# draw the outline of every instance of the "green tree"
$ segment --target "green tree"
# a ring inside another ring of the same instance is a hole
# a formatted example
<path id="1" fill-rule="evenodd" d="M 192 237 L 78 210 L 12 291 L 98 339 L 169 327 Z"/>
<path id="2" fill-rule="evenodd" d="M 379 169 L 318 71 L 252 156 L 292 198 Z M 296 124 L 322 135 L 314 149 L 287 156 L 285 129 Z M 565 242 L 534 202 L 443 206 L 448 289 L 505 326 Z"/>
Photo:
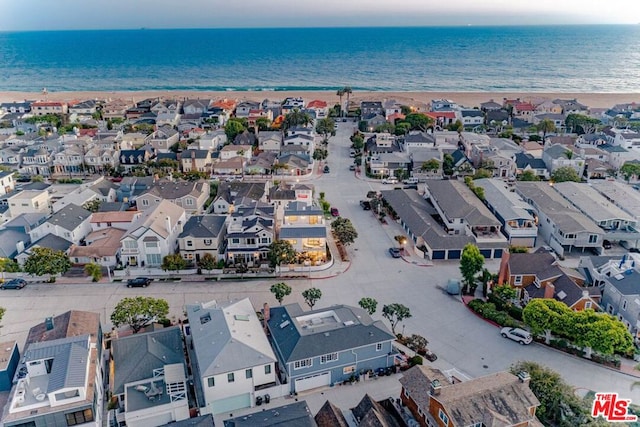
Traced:
<path id="1" fill-rule="evenodd" d="M 336 93 L 337 96 L 339 96 L 340 115 L 341 116 L 343 116 L 343 110 L 342 97 L 343 97 L 345 93 L 343 89 L 338 89 Z"/>
<path id="2" fill-rule="evenodd" d="M 237 135 L 245 131 L 247 128 L 243 120 L 235 118 L 230 118 L 227 122 L 224 129 L 227 139 L 231 144 Z"/>
<path id="3" fill-rule="evenodd" d="M 420 113 L 413 113 L 406 115 L 404 121 L 410 124 L 412 130 L 416 130 L 425 131 L 433 124 L 433 120 L 429 117 L 424 114 Z"/>
<path id="4" fill-rule="evenodd" d="M 259 131 L 266 131 L 270 128 L 271 124 L 270 120 L 266 117 L 258 117 L 256 120 L 256 127 L 257 125 Z"/>
<path id="5" fill-rule="evenodd" d="M 350 86 L 346 86 L 342 89 L 343 93 L 347 96 L 347 98 L 346 115 L 348 116 L 349 115 L 350 101 L 350 96 L 353 92 L 351 87 Z"/>
<path id="6" fill-rule="evenodd" d="M 523 311 L 523 321 L 531 330 L 534 335 L 544 335 L 546 343 L 549 344 L 551 339 L 551 334 L 562 330 L 562 325 L 568 320 L 572 312 L 564 303 L 551 299 L 546 299 L 536 298 L 529 302 L 525 307 Z"/>
<path id="7" fill-rule="evenodd" d="M 21 270 L 20 265 L 14 260 L 12 260 L 8 258 L 0 258 L 0 274 L 1 272 L 4 279 L 4 274 L 5 272 L 10 273 L 20 272 Z"/>
<path id="8" fill-rule="evenodd" d="M 324 118 L 317 121 L 316 127 L 316 132 L 322 135 L 324 141 L 327 141 L 329 136 L 335 134 L 335 121 L 331 118 Z"/>
<path id="9" fill-rule="evenodd" d="M 411 128 L 411 124 L 405 121 L 398 121 L 395 126 L 394 135 L 399 136 L 405 135 L 409 132 Z"/>
<path id="10" fill-rule="evenodd" d="M 320 299 L 322 297 L 322 293 L 320 289 L 311 287 L 313 288 L 311 288 L 307 289 L 302 292 L 302 295 L 305 301 L 309 306 L 312 311 L 315 305 Z"/>
<path id="11" fill-rule="evenodd" d="M 556 183 L 571 181 L 580 183 L 581 179 L 576 170 L 569 166 L 562 166 L 553 171 L 551 175 L 551 180 Z"/>
<path id="12" fill-rule="evenodd" d="M 112 324 L 117 328 L 123 325 L 129 325 L 135 334 L 146 326 L 155 321 L 160 321 L 165 319 L 169 312 L 169 306 L 167 300 L 148 297 L 138 296 L 136 297 L 128 297 L 121 300 L 116 306 L 110 317 Z"/>
<path id="13" fill-rule="evenodd" d="M 102 277 L 102 267 L 99 265 L 95 263 L 87 263 L 84 268 L 85 274 L 92 277 L 92 281 L 94 282 L 98 282 Z"/>
<path id="14" fill-rule="evenodd" d="M 453 175 L 454 169 L 454 160 L 452 155 L 448 153 L 443 156 L 443 172 L 445 176 L 449 176 Z"/>
<path id="15" fill-rule="evenodd" d="M 361 308 L 366 311 L 369 315 L 373 315 L 376 312 L 378 303 L 376 299 L 369 297 L 364 297 L 360 299 L 358 303 Z"/>
<path id="16" fill-rule="evenodd" d="M 625 162 L 619 171 L 623 174 L 624 177 L 627 182 L 633 177 L 638 178 L 640 177 L 640 162 L 635 161 L 631 162 Z"/>
<path id="17" fill-rule="evenodd" d="M 579 114 L 569 114 L 565 120 L 565 126 L 569 129 L 571 133 L 577 132 L 578 133 L 593 133 L 601 123 L 601 121 L 597 119 L 585 115 Z"/>
<path id="18" fill-rule="evenodd" d="M 540 121 L 536 127 L 537 131 L 543 133 L 542 140 L 545 144 L 546 136 L 548 133 L 556 131 L 556 129 L 555 125 L 553 121 L 549 119 L 544 119 Z"/>
<path id="19" fill-rule="evenodd" d="M 601 425 L 590 416 L 590 407 L 577 397 L 572 387 L 566 383 L 558 373 L 544 366 L 532 361 L 522 361 L 513 365 L 509 370 L 515 375 L 526 371 L 530 378 L 529 387 L 540 402 L 540 406 L 536 410 L 536 417 L 546 426 L 563 427 L 590 426 Z"/>
<path id="20" fill-rule="evenodd" d="M 207 252 L 201 257 L 200 258 L 197 263 L 198 268 L 199 268 L 203 270 L 210 271 L 209 272 L 217 267 L 218 263 L 216 259 L 212 254 Z"/>
<path id="21" fill-rule="evenodd" d="M 358 234 L 350 220 L 347 218 L 339 217 L 331 223 L 331 227 L 334 233 L 340 242 L 344 245 L 348 245 L 353 243 L 358 236 Z"/>
<path id="22" fill-rule="evenodd" d="M 582 347 L 586 347 L 589 356 L 591 349 L 603 354 L 610 355 L 617 353 L 626 355 L 633 352 L 633 338 L 623 323 L 619 320 L 606 313 L 597 313 L 591 309 L 588 309 L 576 312 L 572 312 L 569 316 L 570 322 L 563 325 L 566 331 L 570 331 L 574 344 Z"/>
<path id="23" fill-rule="evenodd" d="M 496 286 L 492 287 L 492 293 L 506 303 L 507 303 L 515 299 L 517 295 L 516 289 L 512 287 L 508 284 Z"/>
<path id="24" fill-rule="evenodd" d="M 320 148 L 315 148 L 313 154 L 313 159 L 317 161 L 321 161 L 326 159 L 328 156 L 328 152 L 326 149 Z"/>
<path id="25" fill-rule="evenodd" d="M 364 147 L 364 138 L 362 134 L 358 133 L 351 137 L 352 144 L 351 147 L 352 148 L 356 151 L 361 151 Z"/>
<path id="26" fill-rule="evenodd" d="M 2 321 L 2 319 L 5 313 L 6 313 L 6 309 L 2 307 L 0 307 L 0 321 Z"/>
<path id="27" fill-rule="evenodd" d="M 270 287 L 270 291 L 275 297 L 281 306 L 282 302 L 286 296 L 290 295 L 292 291 L 291 287 L 282 282 L 274 284 Z"/>
<path id="28" fill-rule="evenodd" d="M 42 247 L 35 247 L 32 250 L 24 265 L 24 271 L 29 274 L 39 276 L 50 275 L 50 282 L 55 282 L 55 274 L 65 274 L 71 267 L 71 263 L 64 251 L 59 250 L 57 251 L 50 248 Z"/>
<path id="29" fill-rule="evenodd" d="M 393 303 L 388 305 L 384 305 L 382 311 L 382 315 L 390 322 L 393 335 L 396 335 L 395 329 L 398 324 L 404 320 L 412 317 L 409 308 L 399 303 Z"/>
<path id="30" fill-rule="evenodd" d="M 174 271 L 178 272 L 185 269 L 187 265 L 187 261 L 179 254 L 170 254 L 163 257 L 161 268 L 166 271 Z"/>
<path id="31" fill-rule="evenodd" d="M 517 180 L 520 181 L 540 181 L 540 179 L 534 172 L 530 170 L 526 170 L 519 175 L 517 176 Z"/>
<path id="32" fill-rule="evenodd" d="M 93 199 L 83 204 L 82 207 L 87 210 L 94 213 L 98 211 L 102 202 L 101 200 L 97 199 Z"/>
<path id="33" fill-rule="evenodd" d="M 286 240 L 275 240 L 270 244 L 268 253 L 267 254 L 267 258 L 269 261 L 272 268 L 279 266 L 283 264 L 290 264 L 296 261 L 296 252 L 290 242 Z"/>
<path id="34" fill-rule="evenodd" d="M 420 170 L 424 172 L 435 172 L 439 170 L 440 166 L 440 162 L 436 159 L 430 159 L 422 164 Z"/>
<path id="35" fill-rule="evenodd" d="M 312 118 L 309 114 L 298 109 L 294 108 L 290 113 L 286 114 L 283 123 L 284 130 L 288 129 L 293 128 L 297 126 L 306 126 L 312 122 Z"/>
<path id="36" fill-rule="evenodd" d="M 463 249 L 460 262 L 460 270 L 463 277 L 464 289 L 467 293 L 475 291 L 476 283 L 476 275 L 481 272 L 484 265 L 484 258 L 477 246 L 469 242 Z"/>

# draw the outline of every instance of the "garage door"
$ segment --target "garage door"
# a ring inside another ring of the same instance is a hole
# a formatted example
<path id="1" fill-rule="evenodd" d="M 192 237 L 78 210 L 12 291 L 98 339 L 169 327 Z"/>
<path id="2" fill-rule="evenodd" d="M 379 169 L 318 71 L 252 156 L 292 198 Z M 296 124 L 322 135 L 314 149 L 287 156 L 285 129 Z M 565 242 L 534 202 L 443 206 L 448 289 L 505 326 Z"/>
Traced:
<path id="1" fill-rule="evenodd" d="M 238 409 L 251 407 L 251 397 L 250 393 L 249 393 L 239 395 L 230 397 L 223 399 L 217 400 L 212 403 L 212 414 L 215 415 L 220 413 L 232 411 Z"/>
<path id="2" fill-rule="evenodd" d="M 491 259 L 493 253 L 492 249 L 480 249 L 480 253 L 486 258 L 484 259 Z"/>
<path id="3" fill-rule="evenodd" d="M 449 250 L 448 253 L 447 259 L 449 260 L 460 259 L 461 255 L 461 250 Z"/>
<path id="4" fill-rule="evenodd" d="M 433 251 L 433 259 L 445 259 L 445 251 L 443 250 L 435 250 L 437 251 Z"/>
<path id="5" fill-rule="evenodd" d="M 513 237 L 515 238 L 511 238 L 511 242 L 509 243 L 513 246 L 516 246 L 531 247 L 535 246 L 535 237 Z"/>
<path id="6" fill-rule="evenodd" d="M 331 377 L 330 372 L 324 372 L 311 376 L 295 379 L 295 391 L 300 392 L 311 389 L 324 386 L 329 386 L 331 383 Z"/>

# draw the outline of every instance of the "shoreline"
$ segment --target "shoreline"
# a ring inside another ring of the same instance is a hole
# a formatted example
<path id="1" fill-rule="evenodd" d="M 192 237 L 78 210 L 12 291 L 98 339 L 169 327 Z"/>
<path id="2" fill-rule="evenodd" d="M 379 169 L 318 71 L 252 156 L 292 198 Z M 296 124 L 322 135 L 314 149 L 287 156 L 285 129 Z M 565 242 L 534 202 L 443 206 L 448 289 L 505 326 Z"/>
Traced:
<path id="1" fill-rule="evenodd" d="M 221 91 L 175 90 L 145 90 L 143 91 L 71 91 L 49 92 L 45 95 L 41 92 L 17 92 L 8 91 L 0 92 L 0 102 L 44 101 L 42 100 L 69 102 L 93 99 L 98 100 L 130 100 L 137 102 L 147 98 L 196 98 L 227 99 L 261 101 L 265 99 L 282 100 L 287 97 L 302 97 L 305 101 L 320 100 L 327 102 L 330 106 L 340 101 L 335 91 L 300 90 L 288 91 Z M 431 100 L 445 98 L 469 108 L 479 107 L 481 103 L 493 100 L 499 103 L 504 99 L 518 99 L 533 103 L 547 99 L 574 99 L 590 108 L 609 108 L 616 104 L 633 102 L 640 103 L 640 93 L 588 93 L 566 92 L 476 92 L 430 91 L 419 92 L 409 91 L 354 91 L 350 96 L 350 101 L 379 101 L 395 99 L 402 103 L 429 104 Z M 346 102 L 346 95 L 341 99 Z"/>

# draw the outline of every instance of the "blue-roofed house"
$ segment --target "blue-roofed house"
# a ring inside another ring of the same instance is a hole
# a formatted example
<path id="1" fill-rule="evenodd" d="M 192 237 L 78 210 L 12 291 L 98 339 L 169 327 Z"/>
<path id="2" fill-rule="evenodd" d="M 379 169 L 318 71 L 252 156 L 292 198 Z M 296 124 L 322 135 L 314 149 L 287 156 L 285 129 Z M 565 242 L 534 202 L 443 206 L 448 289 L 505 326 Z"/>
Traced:
<path id="1" fill-rule="evenodd" d="M 70 311 L 55 317 L 50 317 L 30 329 L 14 386 L 11 392 L 2 420 L 3 426 L 78 425 L 102 426 L 103 389 L 103 370 L 101 366 L 103 347 L 99 313 L 79 311 Z"/>
<path id="2" fill-rule="evenodd" d="M 112 341 L 112 346 L 109 372 L 111 377 L 109 383 L 112 394 L 118 398 L 118 405 L 113 414 L 120 424 L 123 420 L 128 427 L 158 425 L 189 419 L 189 409 L 186 372 L 186 364 L 181 329 L 176 326 L 150 332 L 131 335 Z"/>
<path id="3" fill-rule="evenodd" d="M 211 301 L 206 303 L 187 306 L 187 314 L 189 321 L 186 331 L 189 354 L 192 365 L 196 394 L 196 400 L 202 414 L 215 414 L 228 413 L 237 409 L 253 407 L 257 396 L 264 396 L 267 392 L 272 397 L 280 397 L 276 368 L 276 357 L 264 332 L 263 327 L 250 300 L 246 298 L 239 301 L 222 304 Z"/>
<path id="4" fill-rule="evenodd" d="M 327 258 L 326 242 L 327 230 L 324 221 L 324 215 L 322 210 L 316 206 L 310 206 L 303 202 L 296 201 L 292 201 L 285 207 L 282 222 L 280 226 L 278 238 L 290 242 L 295 251 L 300 254 L 304 254 L 306 259 L 310 264 L 315 265 L 325 262 Z"/>
<path id="5" fill-rule="evenodd" d="M 290 386 L 290 392 L 300 392 L 349 380 L 353 376 L 362 375 L 371 370 L 393 366 L 394 362 L 394 350 L 392 346 L 395 337 L 381 321 L 375 321 L 362 309 L 344 305 L 340 305 L 304 312 L 297 303 L 272 308 L 265 315 L 273 346 L 279 362 L 279 368 Z"/>
<path id="6" fill-rule="evenodd" d="M 528 153 L 516 153 L 514 156 L 516 164 L 516 175 L 518 176 L 525 172 L 530 171 L 538 177 L 542 179 L 549 179 L 549 172 L 544 161 L 540 158 L 537 158 Z"/>

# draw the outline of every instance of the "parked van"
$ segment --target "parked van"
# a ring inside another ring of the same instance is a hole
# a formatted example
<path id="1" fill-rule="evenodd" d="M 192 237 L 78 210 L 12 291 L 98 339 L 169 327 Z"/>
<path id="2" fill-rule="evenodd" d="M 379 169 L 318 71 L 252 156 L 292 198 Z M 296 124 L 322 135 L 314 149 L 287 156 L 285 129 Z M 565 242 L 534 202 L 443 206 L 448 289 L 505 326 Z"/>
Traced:
<path id="1" fill-rule="evenodd" d="M 403 179 L 403 183 L 406 184 L 417 184 L 419 182 L 418 179 L 419 178 L 412 177 L 404 180 Z"/>

